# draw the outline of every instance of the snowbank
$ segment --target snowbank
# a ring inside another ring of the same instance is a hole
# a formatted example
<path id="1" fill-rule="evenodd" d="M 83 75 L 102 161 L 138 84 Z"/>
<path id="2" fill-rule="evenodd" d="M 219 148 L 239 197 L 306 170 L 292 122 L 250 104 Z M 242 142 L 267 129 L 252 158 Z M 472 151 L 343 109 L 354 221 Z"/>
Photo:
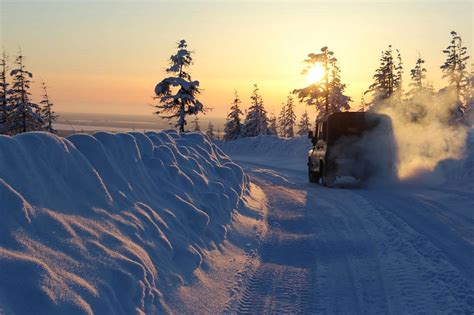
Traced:
<path id="1" fill-rule="evenodd" d="M 436 179 L 441 179 L 437 181 L 440 184 L 449 188 L 454 188 L 471 191 L 474 191 L 474 129 L 472 128 L 468 131 L 465 148 L 462 159 L 456 160 L 452 159 L 443 161 L 439 163 L 433 173 Z"/>
<path id="2" fill-rule="evenodd" d="M 120 314 L 155 313 L 168 310 L 163 298 L 168 289 L 187 281 L 192 271 L 206 263 L 203 257 L 207 251 L 219 248 L 225 239 L 232 218 L 248 190 L 249 183 L 241 168 L 235 164 L 202 134 L 194 133 L 180 135 L 172 131 L 164 132 L 110 134 L 103 132 L 92 135 L 75 135 L 65 139 L 44 133 L 28 133 L 12 137 L 0 136 L 0 313 L 77 313 Z"/>
<path id="3" fill-rule="evenodd" d="M 242 138 L 232 141 L 217 141 L 220 148 L 234 159 L 239 161 L 271 166 L 294 170 L 306 170 L 307 166 L 307 154 L 311 147 L 311 141 L 306 137 L 302 136 L 289 139 L 275 136 L 262 135 L 255 137 Z"/>

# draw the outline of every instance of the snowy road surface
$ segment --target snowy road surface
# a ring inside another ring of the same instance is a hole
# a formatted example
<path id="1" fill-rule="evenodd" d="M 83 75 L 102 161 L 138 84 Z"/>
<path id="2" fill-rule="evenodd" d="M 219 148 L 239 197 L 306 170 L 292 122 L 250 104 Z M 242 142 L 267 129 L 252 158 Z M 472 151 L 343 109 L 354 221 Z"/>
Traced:
<path id="1" fill-rule="evenodd" d="M 423 313 L 453 313 L 470 314 L 474 312 L 474 199 L 472 193 L 428 189 L 399 187 L 384 190 L 350 189 L 330 189 L 307 183 L 304 172 L 241 162 L 253 181 L 259 185 L 268 197 L 268 230 L 259 249 L 259 263 L 249 273 L 241 291 L 230 304 L 229 313 L 354 313 L 363 314 L 386 313 L 396 314 Z"/>

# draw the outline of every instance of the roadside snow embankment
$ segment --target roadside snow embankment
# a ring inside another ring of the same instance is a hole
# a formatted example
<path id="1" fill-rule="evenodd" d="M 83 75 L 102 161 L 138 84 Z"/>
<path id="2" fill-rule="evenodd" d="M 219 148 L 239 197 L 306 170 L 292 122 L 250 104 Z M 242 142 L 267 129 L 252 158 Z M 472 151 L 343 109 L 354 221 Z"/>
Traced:
<path id="1" fill-rule="evenodd" d="M 303 136 L 297 137 L 290 139 L 273 136 L 261 135 L 256 137 L 242 138 L 232 141 L 219 141 L 218 144 L 220 148 L 234 160 L 268 166 L 293 170 L 307 170 L 307 154 L 311 147 L 311 143 L 309 139 Z"/>
<path id="2" fill-rule="evenodd" d="M 433 173 L 435 177 L 432 181 L 440 183 L 449 188 L 454 188 L 471 191 L 474 191 L 474 130 L 472 127 L 467 134 L 466 142 L 462 158 L 458 160 L 450 159 L 442 161 L 438 164 Z"/>
<path id="3" fill-rule="evenodd" d="M 162 312 L 168 310 L 162 296 L 167 290 L 186 281 L 192 271 L 204 264 L 206 251 L 218 248 L 225 239 L 232 218 L 249 188 L 249 183 L 241 168 L 234 163 L 203 135 L 194 133 L 180 135 L 174 132 L 113 134 L 101 132 L 93 135 L 75 135 L 65 139 L 44 133 L 28 133 L 12 137 L 0 136 L 0 313 L 106 313 L 125 314 Z"/>

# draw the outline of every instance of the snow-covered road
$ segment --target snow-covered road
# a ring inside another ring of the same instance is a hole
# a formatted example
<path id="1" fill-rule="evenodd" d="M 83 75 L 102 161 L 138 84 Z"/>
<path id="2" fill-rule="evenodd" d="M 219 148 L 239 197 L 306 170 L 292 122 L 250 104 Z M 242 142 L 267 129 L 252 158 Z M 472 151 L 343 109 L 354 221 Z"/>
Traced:
<path id="1" fill-rule="evenodd" d="M 362 314 L 385 313 L 397 314 L 418 313 L 455 313 L 470 314 L 474 312 L 474 198 L 471 193 L 410 187 L 399 187 L 382 190 L 354 189 L 330 189 L 307 183 L 305 172 L 240 162 L 255 183 L 260 186 L 266 194 L 268 201 L 268 230 L 259 249 L 259 263 L 247 276 L 244 287 L 231 304 L 230 313 L 357 313 Z"/>

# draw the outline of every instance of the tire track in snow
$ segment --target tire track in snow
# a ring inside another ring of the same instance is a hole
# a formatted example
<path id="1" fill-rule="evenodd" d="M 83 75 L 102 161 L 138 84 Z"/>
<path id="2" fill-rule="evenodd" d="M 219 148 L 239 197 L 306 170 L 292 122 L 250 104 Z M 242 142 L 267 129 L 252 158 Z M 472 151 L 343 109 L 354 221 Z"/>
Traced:
<path id="1" fill-rule="evenodd" d="M 392 207 L 400 207 L 400 198 L 396 196 L 385 196 L 386 202 L 392 206 L 383 205 L 376 200 L 369 200 L 359 194 L 356 199 L 369 210 L 367 220 L 373 222 L 379 229 L 379 247 L 382 254 L 385 258 L 384 263 L 389 266 L 387 274 L 391 278 L 391 282 L 397 286 L 402 306 L 406 307 L 405 311 L 425 312 L 429 309 L 431 313 L 442 311 L 446 312 L 471 314 L 474 310 L 474 290 L 465 271 L 459 269 L 451 263 L 452 256 L 448 257 L 443 249 L 439 247 L 437 242 L 424 233 L 425 229 L 419 229 L 415 220 L 406 221 Z M 405 211 L 416 211 L 412 207 L 420 208 L 420 201 L 405 196 L 404 200 L 409 200 L 411 207 L 405 207 Z M 429 226 L 431 222 L 425 221 L 421 225 Z M 459 238 L 454 242 L 463 243 Z M 447 239 L 447 235 L 442 236 Z"/>
<path id="2" fill-rule="evenodd" d="M 251 314 L 264 314 L 275 313 L 292 314 L 311 313 L 315 308 L 314 304 L 318 301 L 314 283 L 315 260 L 314 253 L 314 235 L 312 231 L 312 224 L 306 220 L 304 204 L 304 196 L 301 192 L 285 188 L 281 186 L 273 186 L 271 190 L 266 189 L 267 185 L 260 179 L 253 179 L 261 185 L 267 195 L 270 210 L 267 218 L 269 229 L 263 241 L 259 252 L 260 258 L 260 263 L 250 275 L 247 284 L 235 306 L 227 309 L 226 313 Z"/>
<path id="3" fill-rule="evenodd" d="M 270 229 L 259 253 L 262 261 L 250 278 L 240 299 L 230 313 L 307 313 L 356 313 L 360 314 L 399 313 L 449 313 L 474 314 L 474 297 L 471 276 L 474 268 L 465 265 L 468 255 L 464 252 L 473 250 L 472 245 L 462 239 L 472 228 L 471 222 L 463 221 L 463 228 L 453 232 L 447 221 L 439 221 L 439 216 L 447 215 L 454 224 L 461 219 L 465 210 L 452 214 L 450 208 L 431 200 L 425 200 L 416 192 L 400 189 L 393 193 L 381 191 L 328 189 L 318 186 L 306 184 L 303 174 L 289 171 L 279 172 L 275 170 L 254 172 L 254 179 L 265 191 L 270 202 L 268 222 Z M 472 202 L 472 197 L 452 195 L 456 202 L 466 210 Z M 414 211 L 427 213 L 425 218 L 415 215 Z"/>

